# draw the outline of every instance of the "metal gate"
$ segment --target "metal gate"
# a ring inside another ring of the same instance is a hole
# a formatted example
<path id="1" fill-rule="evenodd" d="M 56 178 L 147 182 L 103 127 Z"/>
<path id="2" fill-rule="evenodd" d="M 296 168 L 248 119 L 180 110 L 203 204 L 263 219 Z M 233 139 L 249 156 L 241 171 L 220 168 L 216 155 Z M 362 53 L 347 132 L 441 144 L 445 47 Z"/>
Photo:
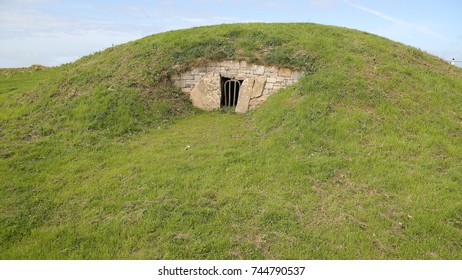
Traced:
<path id="1" fill-rule="evenodd" d="M 224 99 L 222 103 L 225 107 L 234 107 L 237 105 L 239 94 L 239 92 L 242 82 L 238 80 L 232 79 L 228 79 L 230 80 L 225 81 L 223 88 L 223 99 Z"/>

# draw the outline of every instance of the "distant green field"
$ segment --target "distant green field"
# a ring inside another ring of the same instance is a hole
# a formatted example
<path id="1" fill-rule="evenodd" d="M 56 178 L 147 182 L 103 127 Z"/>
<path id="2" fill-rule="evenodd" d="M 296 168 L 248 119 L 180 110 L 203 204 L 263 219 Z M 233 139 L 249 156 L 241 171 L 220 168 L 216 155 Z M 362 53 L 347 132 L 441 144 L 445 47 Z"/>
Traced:
<path id="1" fill-rule="evenodd" d="M 234 24 L 189 29 L 158 34 L 85 57 L 74 63 L 40 70 L 35 68 L 0 69 L 0 259 L 462 259 L 462 70 L 421 51 L 374 35 L 343 28 L 309 24 Z M 262 64 L 289 67 L 307 72 L 298 83 L 273 95 L 257 109 L 240 116 L 226 111 L 203 112 L 193 108 L 188 99 L 168 80 L 172 74 L 209 61 L 226 59 L 245 60 Z"/>

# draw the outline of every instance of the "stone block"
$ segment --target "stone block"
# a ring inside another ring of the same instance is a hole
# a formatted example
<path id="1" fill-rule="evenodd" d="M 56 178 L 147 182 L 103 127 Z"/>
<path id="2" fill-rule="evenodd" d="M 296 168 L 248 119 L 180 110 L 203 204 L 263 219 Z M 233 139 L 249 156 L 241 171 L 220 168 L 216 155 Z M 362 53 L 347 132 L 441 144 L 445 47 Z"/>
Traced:
<path id="1" fill-rule="evenodd" d="M 198 82 L 193 80 L 186 80 L 185 83 L 185 87 L 193 88 Z"/>
<path id="2" fill-rule="evenodd" d="M 184 80 L 194 80 L 194 75 L 190 74 L 186 74 L 188 75 L 183 75 L 180 77 Z"/>
<path id="3" fill-rule="evenodd" d="M 182 91 L 184 94 L 188 94 L 189 96 L 190 92 L 191 94 L 192 88 L 183 88 Z"/>
<path id="4" fill-rule="evenodd" d="M 272 83 L 266 82 L 268 83 L 266 83 L 264 88 L 267 89 L 271 90 L 273 88 L 274 84 Z"/>
<path id="5" fill-rule="evenodd" d="M 268 97 L 268 95 L 264 95 L 258 98 L 251 99 L 251 101 L 249 103 L 249 109 L 253 109 L 257 107 L 263 103 L 264 102 L 265 102 Z"/>
<path id="6" fill-rule="evenodd" d="M 233 71 L 229 71 L 228 73 L 230 77 L 235 77 L 239 75 L 239 72 L 236 70 L 231 70 Z"/>
<path id="7" fill-rule="evenodd" d="M 239 66 L 241 70 L 248 68 L 247 67 L 247 62 L 245 61 L 240 61 L 240 66 Z"/>
<path id="8" fill-rule="evenodd" d="M 248 78 L 246 79 L 245 79 L 239 91 L 239 96 L 237 104 L 235 111 L 237 113 L 244 113 L 248 110 L 249 104 L 253 91 L 255 80 L 254 78 Z"/>
<path id="9" fill-rule="evenodd" d="M 294 71 L 291 76 L 292 79 L 296 81 L 298 81 L 298 80 L 303 74 L 303 73 L 298 71 Z"/>
<path id="10" fill-rule="evenodd" d="M 200 67 L 196 68 L 199 73 L 206 73 L 207 71 L 207 67 L 203 66 L 205 67 Z"/>
<path id="11" fill-rule="evenodd" d="M 269 77 L 268 79 L 267 77 L 267 82 L 270 83 L 276 83 L 277 79 L 274 77 Z"/>
<path id="12" fill-rule="evenodd" d="M 254 109 L 259 105 L 259 102 L 255 99 L 251 99 L 251 101 L 249 103 L 249 108 L 248 108 L 249 110 Z"/>
<path id="13" fill-rule="evenodd" d="M 265 73 L 268 74 L 276 74 L 278 73 L 278 69 L 276 67 L 272 66 L 268 67 L 265 68 Z"/>
<path id="14" fill-rule="evenodd" d="M 269 96 L 270 95 L 262 95 L 262 96 L 256 99 L 257 100 L 262 102 L 266 101 Z"/>
<path id="15" fill-rule="evenodd" d="M 264 77 L 256 77 L 252 93 L 252 98 L 254 98 L 259 97 L 263 95 L 263 91 L 265 87 L 267 79 Z"/>
<path id="16" fill-rule="evenodd" d="M 288 68 L 279 68 L 279 76 L 287 77 L 291 77 L 292 73 L 292 70 Z"/>
<path id="17" fill-rule="evenodd" d="M 265 72 L 265 66 L 257 66 L 254 71 L 254 74 L 257 75 L 263 75 Z"/>
<path id="18" fill-rule="evenodd" d="M 194 106 L 201 109 L 211 111 L 209 110 L 220 109 L 221 93 L 221 79 L 219 74 L 215 72 L 212 72 L 205 75 L 194 87 L 191 92 L 190 97 Z"/>
<path id="19" fill-rule="evenodd" d="M 273 92 L 274 92 L 282 88 L 284 88 L 284 86 L 280 85 L 275 85 L 273 88 Z"/>
<path id="20" fill-rule="evenodd" d="M 240 62 L 236 61 L 225 61 L 224 63 L 223 61 L 222 67 L 229 69 L 239 69 L 240 65 Z"/>

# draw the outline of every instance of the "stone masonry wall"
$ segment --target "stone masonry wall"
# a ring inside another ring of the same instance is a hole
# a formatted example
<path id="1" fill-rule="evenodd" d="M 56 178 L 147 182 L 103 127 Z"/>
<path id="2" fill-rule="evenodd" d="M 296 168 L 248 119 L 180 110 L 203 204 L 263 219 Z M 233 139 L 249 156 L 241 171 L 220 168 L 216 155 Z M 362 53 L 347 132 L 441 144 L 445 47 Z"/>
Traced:
<path id="1" fill-rule="evenodd" d="M 259 96 L 252 96 L 249 103 L 248 108 L 249 109 L 255 108 L 263 102 L 273 93 L 279 89 L 289 86 L 297 82 L 299 78 L 303 75 L 303 72 L 296 71 L 286 68 L 281 68 L 273 66 L 266 66 L 246 63 L 246 61 L 224 61 L 220 62 L 211 63 L 203 67 L 194 68 L 186 72 L 170 77 L 176 86 L 180 87 L 185 94 L 190 94 L 201 79 L 210 73 L 217 73 L 220 77 L 233 78 L 239 80 L 243 80 L 260 77 L 259 80 L 263 80 L 263 90 Z"/>

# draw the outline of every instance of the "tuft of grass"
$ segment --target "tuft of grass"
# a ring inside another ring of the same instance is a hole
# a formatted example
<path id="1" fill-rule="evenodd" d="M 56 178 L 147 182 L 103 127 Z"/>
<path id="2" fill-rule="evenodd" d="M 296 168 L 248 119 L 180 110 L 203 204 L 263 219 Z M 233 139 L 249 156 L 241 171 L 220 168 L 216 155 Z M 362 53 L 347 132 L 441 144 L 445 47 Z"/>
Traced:
<path id="1" fill-rule="evenodd" d="M 462 128 L 462 71 L 416 49 L 369 34 L 348 29 L 311 24 L 238 24 L 205 27 L 162 33 L 87 56 L 72 64 L 52 68 L 0 69 L 0 247 L 2 259 L 460 259 L 462 255 Z M 296 84 L 273 95 L 259 108 L 242 116 L 227 111 L 203 112 L 193 109 L 189 101 L 169 80 L 170 75 L 209 60 L 237 59 L 304 70 L 307 74 Z"/>

